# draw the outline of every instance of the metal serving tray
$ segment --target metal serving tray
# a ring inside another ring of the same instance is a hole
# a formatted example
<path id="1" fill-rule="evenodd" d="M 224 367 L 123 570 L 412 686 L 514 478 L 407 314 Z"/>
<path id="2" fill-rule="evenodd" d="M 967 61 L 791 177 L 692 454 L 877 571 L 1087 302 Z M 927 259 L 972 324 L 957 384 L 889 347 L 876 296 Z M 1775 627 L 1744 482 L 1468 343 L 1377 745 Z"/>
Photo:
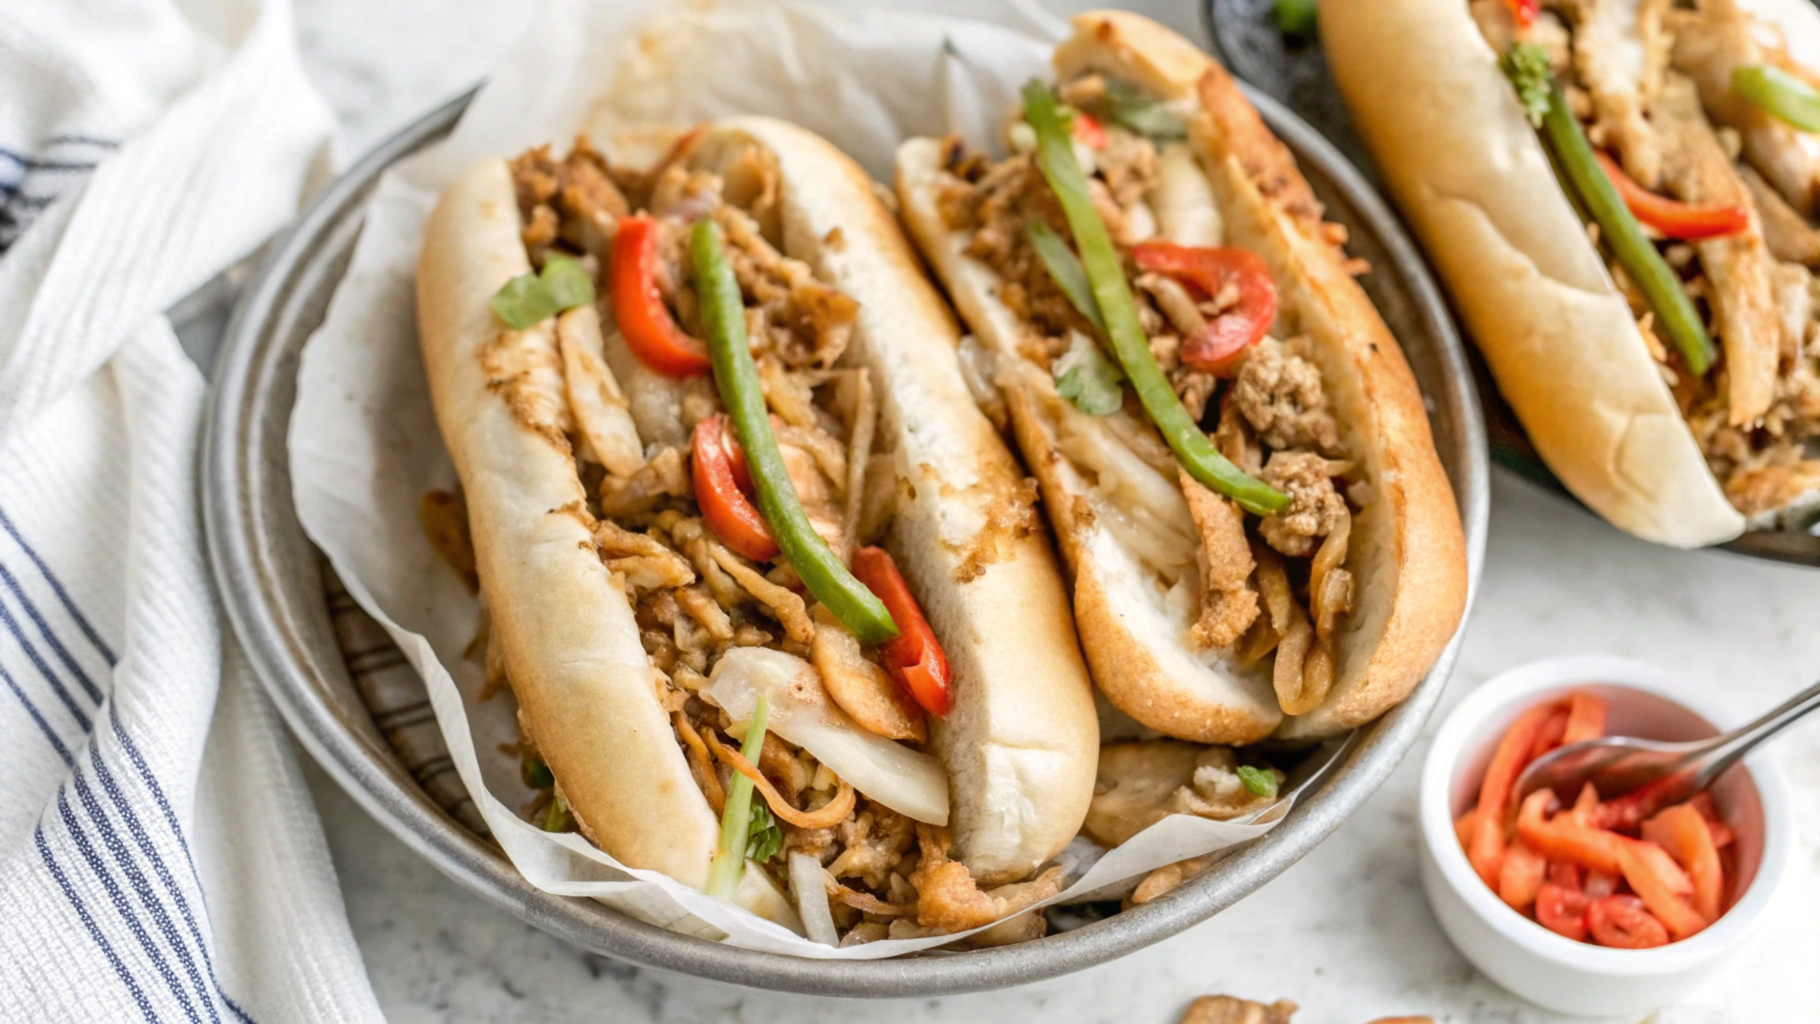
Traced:
<path id="1" fill-rule="evenodd" d="M 990 950 L 933 954 L 881 961 L 820 961 L 737 949 L 671 932 L 631 919 L 590 900 L 549 895 L 530 886 L 476 828 L 479 820 L 446 759 L 419 682 L 379 630 L 353 606 L 301 529 L 292 503 L 286 442 L 299 356 L 348 264 L 370 190 L 387 166 L 447 135 L 469 99 L 465 96 L 425 116 L 374 150 L 323 194 L 273 250 L 234 313 L 220 354 L 205 454 L 205 508 L 213 569 L 232 622 L 260 678 L 300 740 L 331 775 L 382 824 L 444 872 L 509 912 L 579 946 L 630 962 L 750 986 L 830 995 L 902 997 L 971 991 L 1031 982 L 1101 964 L 1176 934 L 1232 905 L 1308 853 L 1381 784 L 1410 748 L 1439 696 L 1457 655 L 1457 638 L 1406 703 L 1352 737 L 1279 827 L 1160 900 L 1034 941 Z M 1394 217 L 1355 170 L 1315 131 L 1270 98 L 1251 92 L 1251 99 L 1291 149 L 1333 218 L 1351 231 L 1351 251 L 1373 265 L 1362 281 L 1397 334 L 1426 396 L 1437 445 L 1459 499 L 1474 581 L 1481 566 L 1489 501 L 1485 434 L 1468 362 L 1437 289 Z"/>

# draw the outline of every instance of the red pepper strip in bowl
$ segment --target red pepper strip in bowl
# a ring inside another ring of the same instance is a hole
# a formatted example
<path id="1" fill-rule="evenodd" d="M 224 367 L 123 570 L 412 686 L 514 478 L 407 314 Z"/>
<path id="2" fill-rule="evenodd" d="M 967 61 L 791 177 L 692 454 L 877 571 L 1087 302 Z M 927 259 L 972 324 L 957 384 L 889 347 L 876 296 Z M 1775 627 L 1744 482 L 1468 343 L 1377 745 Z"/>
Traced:
<path id="1" fill-rule="evenodd" d="M 949 668 L 946 656 L 891 555 L 881 548 L 869 546 L 854 551 L 852 573 L 882 601 L 899 630 L 898 635 L 882 644 L 880 650 L 888 670 L 904 686 L 916 703 L 932 715 L 943 716 L 950 710 Z"/>
<path id="2" fill-rule="evenodd" d="M 1632 895 L 1613 895 L 1592 902 L 1586 911 L 1586 922 L 1594 941 L 1603 946 L 1632 949 L 1651 948 L 1667 944 L 1669 937 L 1664 925 L 1645 908 L 1643 901 Z"/>
<path id="3" fill-rule="evenodd" d="M 1659 847 L 1652 843 L 1632 841 L 1621 843 L 1618 849 L 1620 866 L 1625 880 L 1654 917 L 1660 921 L 1676 939 L 1685 938 L 1704 929 L 1710 922 L 1685 901 L 1677 890 L 1684 887 L 1691 892 L 1692 886 L 1687 877 Z M 1662 855 L 1658 859 L 1651 851 Z"/>
<path id="4" fill-rule="evenodd" d="M 1226 247 L 1211 248 L 1183 246 L 1165 242 L 1145 242 L 1131 248 L 1132 258 L 1140 268 L 1163 273 L 1197 287 L 1208 299 L 1218 296 L 1230 285 L 1237 290 L 1237 304 L 1209 320 L 1207 327 L 1183 341 L 1179 357 L 1189 366 L 1218 375 L 1230 369 L 1244 351 L 1264 337 L 1276 316 L 1277 289 L 1262 258 L 1248 250 Z"/>
<path id="5" fill-rule="evenodd" d="M 1671 806 L 1645 822 L 1642 829 L 1645 839 L 1661 845 L 1687 872 L 1693 886 L 1692 904 L 1695 910 L 1709 921 L 1715 919 L 1721 914 L 1723 877 L 1718 852 L 1709 829 L 1698 811 L 1686 804 Z"/>
<path id="6" fill-rule="evenodd" d="M 1104 150 L 1109 142 L 1107 134 L 1102 124 L 1095 118 L 1084 112 L 1075 112 L 1071 129 L 1073 137 L 1093 150 Z"/>
<path id="7" fill-rule="evenodd" d="M 708 527 L 728 548 L 753 561 L 764 562 L 778 555 L 778 545 L 759 511 L 738 485 L 732 455 L 729 449 L 724 415 L 714 415 L 698 422 L 693 434 L 692 480 L 696 499 Z"/>
<path id="8" fill-rule="evenodd" d="M 658 372 L 673 377 L 696 376 L 710 372 L 713 366 L 705 344 L 678 328 L 662 298 L 657 284 L 659 231 L 657 221 L 647 216 L 633 216 L 620 219 L 610 255 L 609 290 L 617 325 L 628 347 L 641 362 Z"/>
<path id="9" fill-rule="evenodd" d="M 1604 701 L 1595 695 L 1584 692 L 1576 692 L 1569 698 L 1569 714 L 1566 727 L 1561 740 L 1562 746 L 1602 737 L 1604 733 L 1607 709 Z"/>
<path id="10" fill-rule="evenodd" d="M 1637 218 L 1668 237 L 1692 241 L 1732 234 L 1745 230 L 1749 225 L 1749 214 L 1745 207 L 1720 205 L 1698 206 L 1682 203 L 1648 191 L 1634 181 L 1605 152 L 1595 152 L 1595 157 L 1629 209 Z"/>
<path id="11" fill-rule="evenodd" d="M 1589 869 L 1617 874 L 1621 871 L 1617 846 L 1624 841 L 1623 837 L 1581 824 L 1572 813 L 1559 814 L 1551 820 L 1546 817 L 1547 808 L 1555 801 L 1551 790 L 1539 790 L 1525 799 L 1518 817 L 1517 834 L 1521 840 L 1551 860 L 1567 861 Z"/>
<path id="12" fill-rule="evenodd" d="M 1536 893 L 1535 910 L 1538 923 L 1564 937 L 1577 941 L 1585 941 L 1589 932 L 1586 919 L 1589 901 L 1586 893 L 1579 889 L 1550 881 L 1543 884 Z"/>
<path id="13" fill-rule="evenodd" d="M 1539 14 L 1539 0 L 1505 0 L 1506 5 L 1509 9 L 1519 28 L 1526 29 L 1534 24 Z"/>

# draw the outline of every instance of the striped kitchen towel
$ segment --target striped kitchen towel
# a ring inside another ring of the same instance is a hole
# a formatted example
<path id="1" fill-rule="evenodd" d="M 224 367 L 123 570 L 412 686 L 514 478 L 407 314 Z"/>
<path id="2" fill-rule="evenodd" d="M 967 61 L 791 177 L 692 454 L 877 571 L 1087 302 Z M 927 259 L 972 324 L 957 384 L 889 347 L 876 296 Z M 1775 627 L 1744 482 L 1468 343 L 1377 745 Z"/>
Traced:
<path id="1" fill-rule="evenodd" d="M 299 67 L 287 0 L 0 0 L 0 750 L 0 1021 L 308 1022 L 379 1019 L 313 808 L 288 739 L 224 627 L 205 564 L 197 485 L 204 377 L 183 353 L 162 310 L 253 250 L 293 215 L 331 123 Z"/>

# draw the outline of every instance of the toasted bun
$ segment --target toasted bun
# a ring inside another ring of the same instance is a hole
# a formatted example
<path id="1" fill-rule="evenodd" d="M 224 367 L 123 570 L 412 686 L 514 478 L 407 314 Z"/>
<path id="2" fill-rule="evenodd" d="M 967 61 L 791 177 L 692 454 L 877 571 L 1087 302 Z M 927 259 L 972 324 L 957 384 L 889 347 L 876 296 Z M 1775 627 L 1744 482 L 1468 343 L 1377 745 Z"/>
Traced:
<path id="1" fill-rule="evenodd" d="M 496 319 L 488 300 L 509 280 L 529 271 L 512 183 L 505 162 L 491 159 L 470 170 L 443 193 L 427 224 L 416 280 L 420 334 L 437 420 L 464 487 L 483 598 L 491 614 L 490 643 L 499 644 L 528 735 L 558 780 L 579 827 L 595 844 L 628 866 L 659 871 L 696 888 L 706 885 L 718 824 L 692 777 L 669 722 L 656 701 L 653 674 L 623 589 L 610 579 L 581 516 L 585 498 L 564 434 L 539 418 L 564 405 L 558 359 L 550 337 L 541 331 L 509 332 Z M 524 370 L 497 388 L 486 365 L 504 358 Z"/>
<path id="2" fill-rule="evenodd" d="M 872 181 L 852 160 L 812 133 L 775 119 L 737 118 L 719 123 L 724 133 L 757 139 L 776 156 L 781 174 L 783 249 L 859 302 L 860 314 L 847 360 L 866 366 L 881 391 L 880 446 L 895 453 L 900 497 L 887 542 L 951 661 L 953 707 L 946 717 L 932 719 L 932 748 L 950 772 L 951 821 L 957 856 L 986 883 L 1026 878 L 1078 833 L 1092 795 L 1098 755 L 1098 727 L 1088 676 L 1080 658 L 1064 589 L 1033 497 L 1013 456 L 970 396 L 957 360 L 958 326 L 918 265 L 895 220 L 876 198 Z"/>
<path id="3" fill-rule="evenodd" d="M 1336 683 L 1324 703 L 1306 715 L 1283 719 L 1266 676 L 1242 672 L 1187 649 L 1183 630 L 1169 619 L 1136 575 L 1136 564 L 1093 519 L 1087 486 L 1057 453 L 1052 428 L 1036 413 L 1041 397 L 1011 386 L 1006 397 L 1021 447 L 1038 476 L 1075 577 L 1076 620 L 1096 681 L 1112 703 L 1143 724 L 1175 736 L 1205 742 L 1249 743 L 1273 732 L 1296 741 L 1320 738 L 1369 721 L 1402 699 L 1429 668 L 1459 624 L 1466 593 L 1464 541 L 1452 492 L 1434 449 L 1419 393 L 1395 340 L 1344 267 L 1342 252 L 1323 234 L 1315 201 L 1286 148 L 1274 138 L 1222 68 L 1182 38 L 1148 20 L 1119 12 L 1087 12 L 1074 18 L 1074 34 L 1054 55 L 1061 76 L 1095 69 L 1141 85 L 1182 111 L 1234 243 L 1257 252 L 1270 265 L 1283 303 L 1303 325 L 1352 450 L 1373 487 L 1375 497 L 1356 520 L 1347 567 L 1358 579 L 1356 606 L 1336 640 Z M 899 150 L 898 184 L 906 218 L 964 317 L 993 351 L 1017 359 L 1015 316 L 997 299 L 995 274 L 963 254 L 965 236 L 949 230 L 934 202 L 945 179 L 936 143 L 916 139 Z"/>
<path id="4" fill-rule="evenodd" d="M 1681 547 L 1706 546 L 1736 537 L 1745 526 L 1710 472 L 1629 311 L 1551 169 L 1549 160 L 1463 0 L 1323 0 L 1320 11 L 1327 56 L 1335 78 L 1406 217 L 1421 236 L 1505 396 L 1549 467 L 1576 496 L 1616 525 L 1642 538 Z"/>

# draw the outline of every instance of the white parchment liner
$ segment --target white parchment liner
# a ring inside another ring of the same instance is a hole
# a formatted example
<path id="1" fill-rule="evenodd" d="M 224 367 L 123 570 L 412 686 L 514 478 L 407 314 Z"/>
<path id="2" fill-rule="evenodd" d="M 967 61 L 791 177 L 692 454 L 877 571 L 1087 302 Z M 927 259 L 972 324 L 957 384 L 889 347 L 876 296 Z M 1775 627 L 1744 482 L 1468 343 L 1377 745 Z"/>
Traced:
<path id="1" fill-rule="evenodd" d="M 646 921 L 753 949 L 820 958 L 876 959 L 950 943 L 955 936 L 879 942 L 836 951 L 655 873 L 628 869 L 575 834 L 546 834 L 514 813 L 534 795 L 519 780 L 518 758 L 499 749 L 518 738 L 510 694 L 478 702 L 483 668 L 461 656 L 476 629 L 477 602 L 433 552 L 421 530 L 416 509 L 425 491 L 457 484 L 434 420 L 415 332 L 413 274 L 424 222 L 439 190 L 474 162 L 550 141 L 563 149 L 585 123 L 595 130 L 650 122 L 685 123 L 739 113 L 771 114 L 817 131 L 857 159 L 877 179 L 889 182 L 895 145 L 906 137 L 960 131 L 975 145 L 990 145 L 1022 82 L 1047 75 L 1051 42 L 1065 27 L 1017 0 L 942 0 L 922 8 L 964 10 L 970 20 L 886 11 L 864 0 L 693 4 L 681 11 L 655 0 L 551 0 L 535 28 L 499 64 L 449 139 L 386 172 L 371 200 L 355 255 L 302 359 L 289 441 L 295 502 L 306 532 L 325 552 L 359 604 L 384 625 L 422 676 L 459 775 L 507 856 L 531 883 L 551 893 L 592 897 Z M 1063 902 L 1166 865 L 1257 837 L 1271 825 L 1226 823 L 1172 815 L 1105 856 L 1052 902 Z M 1287 798 L 1260 816 L 1273 824 L 1288 808 Z"/>

